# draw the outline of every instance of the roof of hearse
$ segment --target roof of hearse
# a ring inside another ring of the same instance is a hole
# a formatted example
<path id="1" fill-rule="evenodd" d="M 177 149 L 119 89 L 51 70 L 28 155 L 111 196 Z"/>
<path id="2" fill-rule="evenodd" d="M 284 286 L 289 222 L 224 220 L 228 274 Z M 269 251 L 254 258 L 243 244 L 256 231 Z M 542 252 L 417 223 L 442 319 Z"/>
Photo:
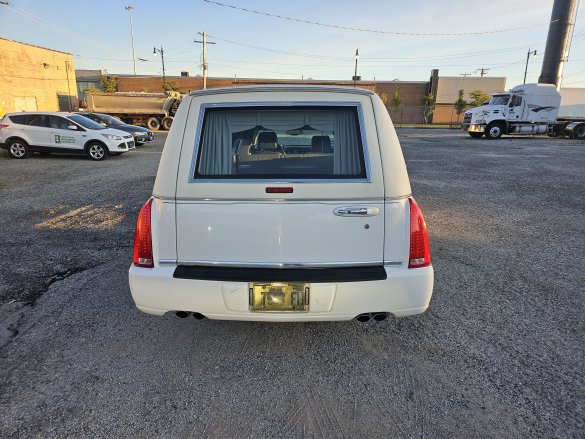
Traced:
<path id="1" fill-rule="evenodd" d="M 334 86 L 312 85 L 256 85 L 252 86 L 244 86 L 208 89 L 200 90 L 189 93 L 189 96 L 203 96 L 217 94 L 246 93 L 255 92 L 294 92 L 298 91 L 305 92 L 320 92 L 341 93 L 365 95 L 374 95 L 375 93 L 369 90 L 361 88 Z"/>

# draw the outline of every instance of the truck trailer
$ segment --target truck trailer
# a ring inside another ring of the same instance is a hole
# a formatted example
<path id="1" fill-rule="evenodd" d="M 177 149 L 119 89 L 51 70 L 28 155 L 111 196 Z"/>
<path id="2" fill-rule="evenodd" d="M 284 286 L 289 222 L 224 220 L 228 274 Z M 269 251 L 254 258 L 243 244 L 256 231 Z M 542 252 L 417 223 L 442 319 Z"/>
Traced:
<path id="1" fill-rule="evenodd" d="M 478 138 L 484 136 L 488 139 L 498 139 L 504 134 L 544 134 L 585 140 L 585 89 L 575 88 L 562 89 L 560 94 L 554 85 L 548 84 L 523 84 L 515 87 L 508 92 L 497 93 L 492 95 L 488 104 L 468 110 L 464 114 L 462 129 L 468 132 L 471 137 Z"/>
<path id="2" fill-rule="evenodd" d="M 83 106 L 88 112 L 105 113 L 120 118 L 125 122 L 134 125 L 145 126 L 152 130 L 156 130 L 161 129 L 166 130 L 170 129 L 176 111 L 182 99 L 182 95 L 177 92 L 169 91 L 164 93 L 135 93 L 127 92 L 105 93 L 90 93 L 86 95 L 85 101 Z"/>

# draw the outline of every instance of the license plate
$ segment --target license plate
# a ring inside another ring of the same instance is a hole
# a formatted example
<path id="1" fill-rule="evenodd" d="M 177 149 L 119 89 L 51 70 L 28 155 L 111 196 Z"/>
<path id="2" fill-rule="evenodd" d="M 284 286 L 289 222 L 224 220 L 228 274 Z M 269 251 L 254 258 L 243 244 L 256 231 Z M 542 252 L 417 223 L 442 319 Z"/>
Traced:
<path id="1" fill-rule="evenodd" d="M 249 292 L 250 310 L 255 312 L 278 311 L 289 311 L 306 312 L 309 308 L 309 284 L 301 283 L 288 283 L 274 282 L 272 283 L 253 283 L 249 284 Z"/>

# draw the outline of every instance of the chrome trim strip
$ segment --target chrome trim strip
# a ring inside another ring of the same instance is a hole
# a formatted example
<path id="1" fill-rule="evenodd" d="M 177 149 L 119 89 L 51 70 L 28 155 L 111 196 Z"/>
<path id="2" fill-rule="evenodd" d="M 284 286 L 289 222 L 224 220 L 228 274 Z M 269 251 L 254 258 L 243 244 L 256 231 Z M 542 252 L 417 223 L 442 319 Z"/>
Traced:
<path id="1" fill-rule="evenodd" d="M 272 198 L 239 198 L 241 199 L 224 198 L 220 199 L 216 198 L 180 197 L 172 197 L 153 195 L 153 197 L 161 201 L 182 202 L 218 202 L 235 203 L 258 202 L 288 202 L 292 203 L 305 202 L 323 202 L 331 204 L 348 203 L 359 203 L 388 202 L 398 201 L 407 199 L 413 195 L 408 194 L 406 195 L 393 197 L 379 198 L 367 198 L 353 199 L 337 198 L 333 199 L 327 198 L 298 198 L 294 199 Z"/>
<path id="2" fill-rule="evenodd" d="M 188 178 L 188 183 L 218 183 L 222 184 L 241 183 L 257 184 L 258 183 L 284 184 L 299 183 L 346 183 L 350 184 L 357 183 L 372 183 L 372 176 L 370 166 L 369 151 L 365 131 L 365 124 L 361 102 L 313 101 L 282 101 L 280 102 L 270 101 L 268 102 L 237 102 L 215 103 L 204 103 L 200 105 L 195 138 L 195 143 Z M 282 181 L 269 178 L 248 179 L 206 178 L 193 178 L 201 139 L 203 119 L 207 108 L 229 108 L 252 107 L 285 107 L 291 107 L 301 106 L 328 107 L 355 107 L 357 112 L 363 155 L 366 178 L 336 178 L 324 179 L 290 178 Z"/>
<path id="3" fill-rule="evenodd" d="M 279 268 L 304 267 L 330 267 L 359 266 L 367 266 L 380 265 L 382 261 L 358 262 L 344 262 L 322 263 L 260 263 L 240 262 L 194 261 L 170 259 L 159 259 L 158 261 L 159 265 L 193 265 L 216 266 L 233 266 L 256 267 L 275 267 Z M 402 261 L 384 261 L 383 266 L 402 266 Z"/>
<path id="4" fill-rule="evenodd" d="M 350 261 L 340 262 L 286 262 L 282 263 L 276 262 L 251 262 L 229 261 L 206 261 L 184 260 L 176 260 L 177 265 L 184 265 L 188 266 L 192 265 L 213 266 L 240 267 L 256 267 L 260 268 L 264 267 L 281 268 L 287 268 L 310 267 L 316 268 L 323 267 L 343 267 L 366 266 L 378 266 L 383 265 L 383 261 L 348 262 Z"/>

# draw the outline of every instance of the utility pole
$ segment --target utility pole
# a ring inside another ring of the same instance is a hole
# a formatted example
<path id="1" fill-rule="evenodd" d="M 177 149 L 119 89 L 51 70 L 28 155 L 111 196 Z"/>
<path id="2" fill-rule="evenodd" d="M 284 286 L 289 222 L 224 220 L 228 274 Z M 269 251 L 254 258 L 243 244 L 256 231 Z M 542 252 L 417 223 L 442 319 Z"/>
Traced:
<path id="1" fill-rule="evenodd" d="M 528 49 L 526 61 L 526 65 L 525 70 L 523 84 L 527 83 L 526 82 L 527 72 L 529 60 L 531 56 L 535 57 L 539 55 L 537 55 L 537 50 L 530 51 L 532 50 Z"/>
<path id="2" fill-rule="evenodd" d="M 133 67 L 134 75 L 136 75 L 136 65 L 135 48 L 134 44 L 133 23 L 133 17 L 132 12 L 134 8 L 134 7 L 130 5 L 126 5 L 125 8 L 128 12 L 129 10 L 130 20 L 131 41 L 132 49 L 132 53 Z"/>
<path id="3" fill-rule="evenodd" d="M 214 42 L 208 42 L 207 39 L 207 33 L 205 32 L 198 32 L 199 35 L 202 35 L 202 41 L 198 40 L 194 40 L 195 43 L 202 43 L 203 49 L 203 89 L 207 89 L 207 72 L 208 68 L 206 52 L 206 45 L 209 44 L 217 44 Z"/>
<path id="4" fill-rule="evenodd" d="M 579 2 L 578 0 L 555 0 L 553 6 L 542 67 L 541 74 L 538 80 L 539 83 L 554 84 L 559 90 L 561 83 L 564 64 L 568 59 L 568 55 Z"/>
<path id="5" fill-rule="evenodd" d="M 475 71 L 479 71 L 480 73 L 480 77 L 484 77 L 490 69 L 491 68 L 479 68 Z"/>

